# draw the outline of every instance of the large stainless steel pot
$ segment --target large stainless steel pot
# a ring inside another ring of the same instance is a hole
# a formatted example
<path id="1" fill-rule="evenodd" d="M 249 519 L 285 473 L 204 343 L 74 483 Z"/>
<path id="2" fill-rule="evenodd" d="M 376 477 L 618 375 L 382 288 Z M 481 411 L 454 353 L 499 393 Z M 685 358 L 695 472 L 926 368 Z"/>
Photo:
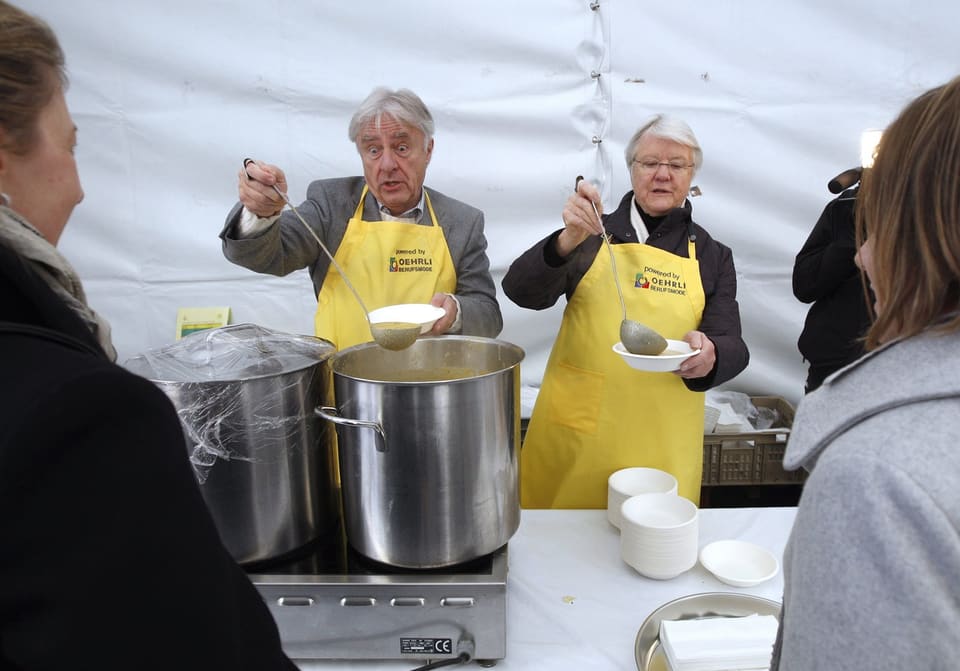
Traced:
<path id="1" fill-rule="evenodd" d="M 336 407 L 320 408 L 317 413 L 336 424 L 346 537 L 355 550 L 377 561 L 405 568 L 434 568 L 460 563 L 488 554 L 506 543 L 519 526 L 520 363 L 524 355 L 519 347 L 505 342 L 477 337 L 446 336 L 420 339 L 406 350 L 390 351 L 369 342 L 346 349 L 331 357 Z"/>
<path id="2" fill-rule="evenodd" d="M 124 363 L 127 368 L 153 381 L 170 397 L 180 417 L 192 465 L 203 496 L 226 547 L 239 563 L 261 562 L 286 555 L 320 536 L 339 531 L 339 505 L 334 438 L 328 423 L 318 420 L 313 410 L 325 401 L 330 385 L 328 358 L 336 351 L 331 343 L 317 338 L 280 333 L 247 323 L 196 333 L 172 345 L 138 356 Z"/>

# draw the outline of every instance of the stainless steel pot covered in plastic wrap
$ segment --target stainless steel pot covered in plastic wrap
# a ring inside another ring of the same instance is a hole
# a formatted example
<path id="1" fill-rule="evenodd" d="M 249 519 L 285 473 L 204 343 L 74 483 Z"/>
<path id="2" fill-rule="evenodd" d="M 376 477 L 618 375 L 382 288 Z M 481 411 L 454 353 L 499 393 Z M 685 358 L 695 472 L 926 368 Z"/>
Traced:
<path id="1" fill-rule="evenodd" d="M 525 353 L 519 347 L 502 341 L 478 337 L 446 336 L 419 339 L 407 349 L 392 352 L 369 342 L 346 349 L 331 357 L 336 407 L 319 408 L 318 413 L 337 425 L 345 527 L 348 541 L 358 552 L 385 564 L 418 569 L 454 565 L 489 554 L 506 543 L 519 526 L 520 363 Z"/>
<path id="2" fill-rule="evenodd" d="M 328 360 L 335 350 L 332 344 L 319 338 L 281 333 L 248 323 L 197 332 L 168 346 L 139 355 L 125 362 L 126 368 L 156 383 L 173 402 L 181 421 L 190 458 L 199 486 L 223 541 L 234 558 L 243 564 L 281 557 L 338 528 L 339 514 L 335 436 L 327 423 L 316 418 L 315 407 L 323 405 L 330 383 Z"/>

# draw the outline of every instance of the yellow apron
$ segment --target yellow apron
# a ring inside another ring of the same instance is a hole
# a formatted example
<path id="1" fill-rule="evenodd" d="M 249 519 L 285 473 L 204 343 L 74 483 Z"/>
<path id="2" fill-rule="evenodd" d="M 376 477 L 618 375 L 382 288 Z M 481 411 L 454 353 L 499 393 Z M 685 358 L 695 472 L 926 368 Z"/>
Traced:
<path id="1" fill-rule="evenodd" d="M 653 467 L 672 473 L 678 480 L 678 493 L 698 503 L 702 473 L 704 394 L 688 391 L 680 377 L 672 373 L 649 373 L 632 369 L 611 348 L 617 342 L 622 314 L 608 254 L 602 247 L 568 303 L 549 360 L 521 452 L 521 503 L 526 508 L 605 508 L 608 476 L 616 470 L 633 466 Z M 705 302 L 694 243 L 688 242 L 688 259 L 645 244 L 626 243 L 612 246 L 629 317 L 651 326 L 665 337 L 678 340 L 699 326 Z"/>
<path id="2" fill-rule="evenodd" d="M 436 292 L 453 293 L 457 282 L 456 271 L 442 230 L 438 223 L 428 194 L 424 193 L 426 206 L 433 226 L 393 221 L 366 221 L 361 218 L 368 189 L 365 185 L 358 205 L 346 228 L 343 238 L 334 256 L 370 310 L 401 303 L 429 303 Z M 331 263 L 321 287 L 315 319 L 315 335 L 330 341 L 340 350 L 373 339 L 363 310 L 335 267 Z"/>

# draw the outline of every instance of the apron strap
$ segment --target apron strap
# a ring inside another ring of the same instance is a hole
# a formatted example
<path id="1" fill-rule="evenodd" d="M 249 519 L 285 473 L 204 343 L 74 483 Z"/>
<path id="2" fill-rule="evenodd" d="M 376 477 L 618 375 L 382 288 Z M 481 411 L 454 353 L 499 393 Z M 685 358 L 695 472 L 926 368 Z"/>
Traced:
<path id="1" fill-rule="evenodd" d="M 425 201 L 428 210 L 431 218 L 432 223 L 434 227 L 440 227 L 436 216 L 428 193 L 427 192 L 425 187 L 422 187 Z"/>
<path id="2" fill-rule="evenodd" d="M 365 182 L 359 201 L 352 218 L 355 219 L 362 219 L 362 215 L 366 196 L 368 192 L 368 186 Z"/>

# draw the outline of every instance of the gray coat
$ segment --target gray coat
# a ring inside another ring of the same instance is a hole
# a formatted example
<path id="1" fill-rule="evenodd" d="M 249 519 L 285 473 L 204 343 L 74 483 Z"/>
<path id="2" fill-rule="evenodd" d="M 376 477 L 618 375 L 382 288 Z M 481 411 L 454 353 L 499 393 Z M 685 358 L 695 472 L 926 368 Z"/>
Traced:
<path id="1" fill-rule="evenodd" d="M 864 357 L 828 378 L 822 387 L 802 399 L 784 460 L 786 468 L 804 467 L 810 470 L 784 557 L 785 590 L 782 623 L 772 668 L 780 671 L 866 669 L 955 669 L 960 648 L 960 361 L 960 333 L 947 335 L 926 334 L 891 344 Z"/>
<path id="2" fill-rule="evenodd" d="M 496 288 L 490 273 L 483 214 L 480 210 L 425 187 L 446 240 L 456 270 L 457 282 L 455 293 L 461 307 L 461 334 L 496 337 L 502 329 L 502 316 L 496 296 Z M 226 223 L 220 234 L 224 255 L 231 261 L 254 271 L 283 276 L 302 268 L 309 268 L 316 297 L 327 273 L 330 262 L 291 211 L 285 210 L 278 221 L 261 235 L 247 239 L 236 239 L 234 229 L 239 219 L 242 207 L 238 202 L 228 215 Z M 313 181 L 308 187 L 306 200 L 296 208 L 334 255 L 345 233 L 348 220 L 353 214 L 358 203 L 365 183 L 363 177 L 349 177 Z M 365 199 L 363 218 L 368 221 L 380 221 L 381 217 L 374 197 L 369 191 Z M 420 224 L 433 225 L 429 215 L 425 212 Z"/>

